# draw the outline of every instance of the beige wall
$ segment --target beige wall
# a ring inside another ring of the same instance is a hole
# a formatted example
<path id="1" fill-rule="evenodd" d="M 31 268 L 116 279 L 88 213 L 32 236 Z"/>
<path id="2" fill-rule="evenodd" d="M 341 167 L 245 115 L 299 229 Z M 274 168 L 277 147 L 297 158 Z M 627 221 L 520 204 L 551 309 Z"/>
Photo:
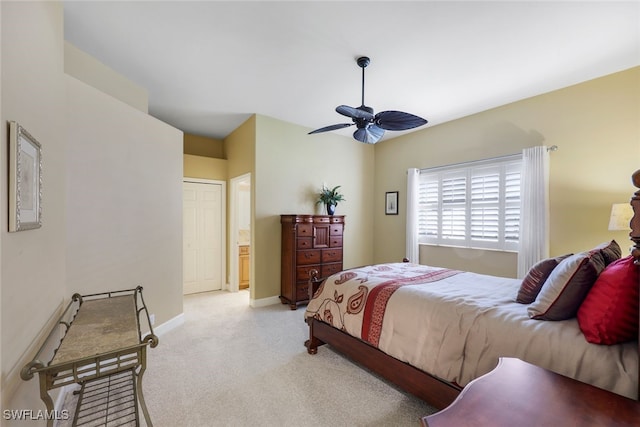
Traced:
<path id="1" fill-rule="evenodd" d="M 7 120 L 17 120 L 42 143 L 43 171 L 43 224 L 40 229 L 7 233 L 7 210 L 0 209 L 0 243 L 2 408 L 42 410 L 44 406 L 39 396 L 37 378 L 24 382 L 19 377 L 19 369 L 32 357 L 60 311 L 75 291 L 84 294 L 105 290 L 129 288 L 141 284 L 145 289 L 145 298 L 159 325 L 182 312 L 182 133 L 115 98 L 64 74 L 63 9 L 61 2 L 1 2 L 1 124 L 6 129 Z M 2 144 L 0 158 L 2 187 L 7 188 L 7 131 L 0 133 Z M 45 422 L 6 422 L 2 425 L 41 425 Z M 7 207 L 7 195 L 3 190 L 0 202 Z"/>
<path id="2" fill-rule="evenodd" d="M 373 208 L 373 183 L 374 147 L 356 142 L 351 138 L 333 134 L 307 135 L 309 129 L 263 116 L 256 116 L 256 160 L 254 184 L 255 214 L 253 231 L 259 237 L 253 245 L 255 256 L 255 292 L 254 299 L 260 299 L 280 295 L 280 243 L 281 237 L 280 214 L 303 214 L 322 213 L 321 208 L 315 205 L 316 195 L 324 182 L 329 186 L 341 185 L 346 201 L 337 206 L 337 214 L 347 215 L 344 236 L 344 267 L 348 268 L 372 262 L 373 258 L 373 221 L 370 213 Z"/>
<path id="3" fill-rule="evenodd" d="M 183 159 L 184 176 L 186 177 L 204 179 L 227 181 L 227 165 L 228 161 L 224 159 L 215 158 L 184 154 Z"/>
<path id="4" fill-rule="evenodd" d="M 196 135 L 185 133 L 184 136 L 184 153 L 187 154 L 206 157 L 225 159 L 224 146 L 224 141 L 222 140 Z"/>
<path id="5" fill-rule="evenodd" d="M 627 233 L 607 231 L 609 211 L 613 203 L 628 201 L 633 191 L 629 175 L 640 166 L 640 67 L 629 70 L 528 99 L 385 141 L 376 145 L 375 174 L 375 262 L 384 262 L 400 259 L 405 253 L 405 212 L 394 218 L 383 214 L 384 191 L 401 191 L 401 208 L 406 194 L 406 170 L 411 167 L 423 168 L 517 153 L 524 148 L 538 145 L 559 146 L 558 151 L 551 153 L 550 187 L 551 255 L 580 251 L 612 238 L 617 239 L 624 248 L 628 241 Z M 421 262 L 427 264 L 447 263 L 449 267 L 495 274 L 504 274 L 504 254 L 487 251 L 465 251 L 423 246 L 421 250 Z M 515 256 L 507 257 L 512 263 L 510 276 L 516 275 Z"/>
<path id="6" fill-rule="evenodd" d="M 82 51 L 70 43 L 65 41 L 64 46 L 64 69 L 65 73 L 87 83 L 93 87 L 120 100 L 145 113 L 148 113 L 148 94 L 147 90 L 135 84 L 127 79 L 123 76 L 91 56 Z"/>
<path id="7" fill-rule="evenodd" d="M 50 320 L 58 311 L 66 294 L 65 273 L 66 215 L 66 120 L 63 63 L 63 9 L 61 3 L 45 2 L 0 2 L 1 20 L 1 117 L 0 190 L 0 261 L 2 368 L 2 408 L 45 409 L 40 403 L 37 380 L 25 384 L 18 376 L 25 354 L 33 350 Z M 8 162 L 7 120 L 15 120 L 27 129 L 42 145 L 43 167 L 42 228 L 8 234 L 7 166 Z"/>
<path id="8" fill-rule="evenodd" d="M 67 113 L 73 124 L 68 129 L 67 200 L 67 293 L 93 293 L 144 286 L 144 299 L 159 325 L 182 313 L 182 189 L 183 175 L 182 152 L 182 132 L 107 95 L 69 76 L 67 82 Z"/>

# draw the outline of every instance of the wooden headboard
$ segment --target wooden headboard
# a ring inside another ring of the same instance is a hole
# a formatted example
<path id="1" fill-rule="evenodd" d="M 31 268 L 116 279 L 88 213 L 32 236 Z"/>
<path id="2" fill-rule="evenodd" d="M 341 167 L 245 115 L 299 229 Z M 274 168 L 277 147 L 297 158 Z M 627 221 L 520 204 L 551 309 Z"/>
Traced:
<path id="1" fill-rule="evenodd" d="M 639 189 L 633 195 L 630 202 L 633 210 L 633 216 L 630 222 L 631 231 L 629 235 L 633 245 L 631 249 L 631 254 L 634 258 L 634 262 L 640 269 L 640 170 L 638 170 L 633 173 L 632 178 L 633 185 Z M 640 367 L 639 365 L 638 382 L 638 400 L 640 400 Z M 638 344 L 639 358 L 640 356 L 640 332 L 639 330 Z M 640 323 L 640 313 L 639 315 L 639 325 Z M 640 280 L 638 285 L 640 288 Z"/>
<path id="2" fill-rule="evenodd" d="M 634 214 L 630 223 L 631 231 L 629 235 L 634 245 L 631 250 L 631 254 L 635 259 L 635 264 L 640 266 L 640 170 L 637 170 L 632 176 L 633 185 L 639 189 L 639 190 L 635 192 L 630 201 Z"/>

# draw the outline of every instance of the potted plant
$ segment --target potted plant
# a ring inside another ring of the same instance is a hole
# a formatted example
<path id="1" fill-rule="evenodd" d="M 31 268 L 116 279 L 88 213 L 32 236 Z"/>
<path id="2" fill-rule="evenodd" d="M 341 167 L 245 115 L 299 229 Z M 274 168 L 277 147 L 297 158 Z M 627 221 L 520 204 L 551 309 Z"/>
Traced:
<path id="1" fill-rule="evenodd" d="M 345 200 L 343 195 L 339 193 L 338 189 L 342 186 L 337 186 L 331 189 L 323 185 L 321 192 L 319 194 L 319 198 L 316 203 L 317 204 L 323 203 L 326 207 L 327 212 L 329 215 L 333 215 L 338 202 Z"/>

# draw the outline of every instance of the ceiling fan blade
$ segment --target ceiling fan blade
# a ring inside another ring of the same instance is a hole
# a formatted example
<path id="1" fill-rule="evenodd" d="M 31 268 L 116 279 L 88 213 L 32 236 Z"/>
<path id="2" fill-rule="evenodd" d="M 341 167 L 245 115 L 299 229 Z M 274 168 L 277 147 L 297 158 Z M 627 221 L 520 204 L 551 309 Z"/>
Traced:
<path id="1" fill-rule="evenodd" d="M 360 128 L 355 131 L 353 135 L 355 139 L 361 142 L 369 144 L 374 144 L 380 140 L 385 133 L 384 129 L 382 129 L 375 125 L 370 125 L 363 128 Z"/>
<path id="2" fill-rule="evenodd" d="M 330 131 L 345 128 L 353 125 L 355 123 L 344 123 L 340 124 L 336 124 L 317 129 L 310 132 L 307 134 L 312 134 Z"/>
<path id="3" fill-rule="evenodd" d="M 378 113 L 375 117 L 374 123 L 382 129 L 397 131 L 410 129 L 421 126 L 427 123 L 427 120 L 415 115 L 399 111 L 391 110 L 389 111 L 385 111 Z"/>
<path id="4" fill-rule="evenodd" d="M 369 120 L 373 120 L 374 116 L 371 112 L 361 109 L 364 107 L 356 108 L 344 105 L 339 105 L 341 106 L 336 107 L 336 112 L 345 116 L 353 118 L 357 118 Z"/>

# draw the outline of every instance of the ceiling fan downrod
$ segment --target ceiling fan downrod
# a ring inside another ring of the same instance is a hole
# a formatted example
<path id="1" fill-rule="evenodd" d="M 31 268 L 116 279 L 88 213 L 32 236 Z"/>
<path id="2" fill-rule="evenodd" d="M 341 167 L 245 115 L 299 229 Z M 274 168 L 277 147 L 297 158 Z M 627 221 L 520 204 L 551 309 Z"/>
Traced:
<path id="1" fill-rule="evenodd" d="M 359 57 L 356 62 L 357 62 L 358 66 L 362 68 L 362 81 L 361 102 L 361 106 L 360 108 L 365 110 L 371 113 L 373 113 L 373 109 L 365 106 L 364 99 L 365 77 L 365 69 L 370 63 L 370 58 L 365 56 L 361 57 Z"/>

